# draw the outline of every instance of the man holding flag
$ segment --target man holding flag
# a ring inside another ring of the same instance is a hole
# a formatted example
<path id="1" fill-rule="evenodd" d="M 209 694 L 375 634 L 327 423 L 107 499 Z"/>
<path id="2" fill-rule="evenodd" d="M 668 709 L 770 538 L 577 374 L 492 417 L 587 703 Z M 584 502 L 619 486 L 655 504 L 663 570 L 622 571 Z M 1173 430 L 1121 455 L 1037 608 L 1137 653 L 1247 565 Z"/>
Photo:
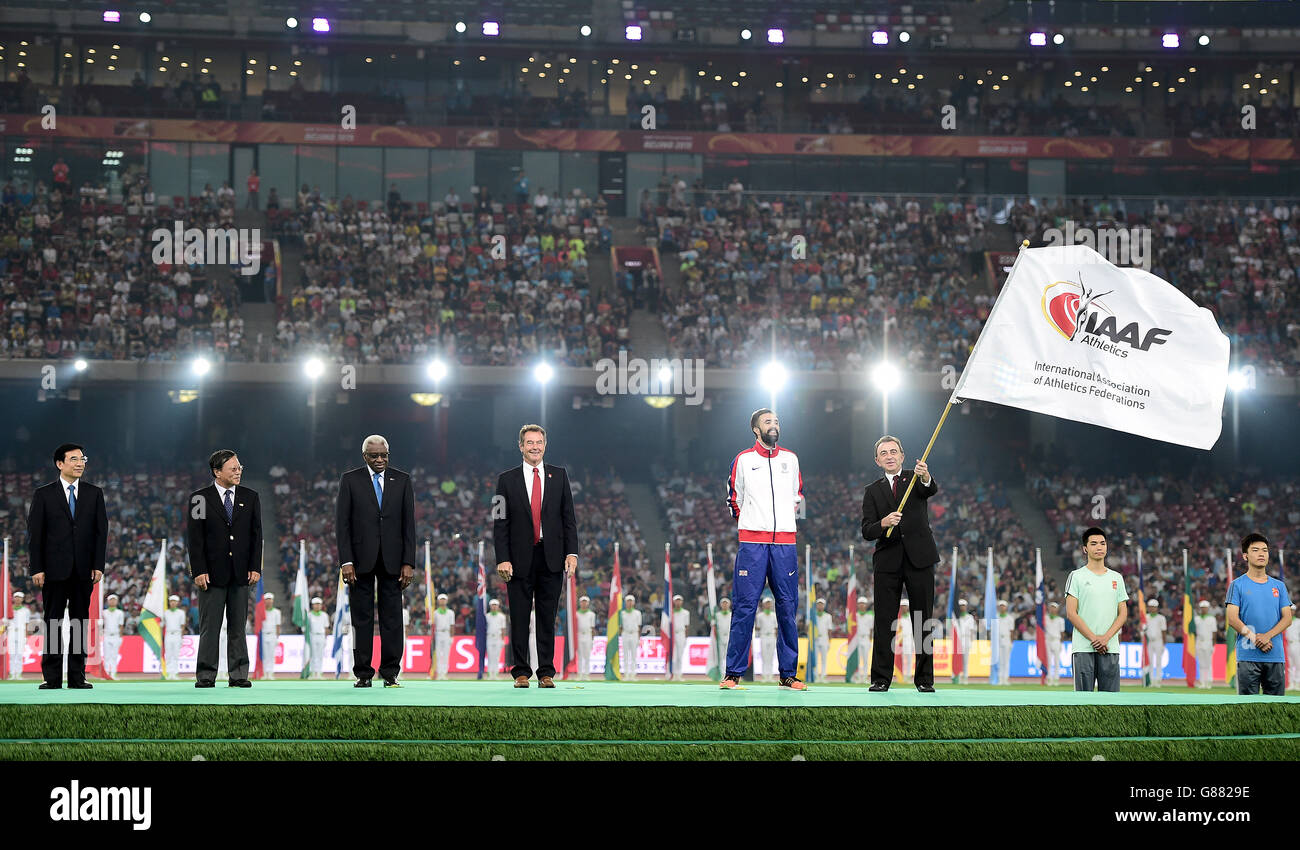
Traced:
<path id="1" fill-rule="evenodd" d="M 196 688 L 214 687 L 219 665 L 219 641 L 224 622 L 228 630 L 227 643 L 230 687 L 251 687 L 245 629 L 250 587 L 260 582 L 262 561 L 262 529 L 259 498 L 256 492 L 240 485 L 242 467 L 234 450 L 222 449 L 210 455 L 209 464 L 214 483 L 191 494 L 187 503 L 187 549 L 190 561 L 190 573 L 199 592 L 199 647 L 196 669 Z"/>

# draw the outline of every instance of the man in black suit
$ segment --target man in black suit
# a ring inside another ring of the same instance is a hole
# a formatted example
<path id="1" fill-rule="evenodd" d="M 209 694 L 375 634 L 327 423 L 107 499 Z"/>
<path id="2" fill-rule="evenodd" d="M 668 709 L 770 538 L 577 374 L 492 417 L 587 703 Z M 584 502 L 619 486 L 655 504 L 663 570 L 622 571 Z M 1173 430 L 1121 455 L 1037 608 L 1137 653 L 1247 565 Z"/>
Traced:
<path id="1" fill-rule="evenodd" d="M 500 474 L 493 504 L 493 534 L 498 576 L 506 582 L 510 608 L 512 671 L 516 688 L 528 688 L 531 675 L 536 671 L 541 688 L 554 688 L 554 635 L 560 594 L 565 578 L 576 570 L 579 545 L 572 494 L 565 468 L 542 463 L 547 441 L 544 427 L 530 423 L 519 430 L 519 447 L 524 463 Z M 529 648 L 529 620 L 536 604 L 537 671 L 531 669 Z"/>
<path id="2" fill-rule="evenodd" d="M 63 652 L 68 654 L 68 684 L 70 688 L 87 689 L 93 686 L 85 680 L 85 659 L 90 630 L 89 609 L 92 586 L 103 578 L 108 527 L 102 489 L 82 481 L 87 459 L 82 445 L 67 443 L 55 450 L 53 459 L 60 476 L 56 481 L 40 487 L 34 493 L 28 519 L 28 540 L 30 567 L 33 583 L 43 591 L 44 637 L 42 657 L 43 689 L 61 689 L 63 676 Z M 62 645 L 61 623 L 66 608 L 70 627 L 68 646 Z"/>
<path id="3" fill-rule="evenodd" d="M 263 540 L 259 496 L 254 490 L 240 486 L 242 466 L 234 450 L 221 449 L 209 457 L 209 467 L 214 483 L 190 494 L 187 504 L 187 540 L 191 575 L 199 592 L 199 641 L 195 687 L 214 688 L 220 660 L 220 635 L 224 619 L 226 629 L 229 687 L 252 687 L 248 678 L 249 660 L 245 631 L 250 587 L 259 581 L 262 568 Z"/>
<path id="4" fill-rule="evenodd" d="M 928 501 L 938 490 L 924 461 L 917 461 L 914 474 L 902 469 L 904 456 L 900 440 L 887 434 L 876 441 L 874 461 L 886 474 L 865 487 L 862 508 L 862 534 L 865 540 L 877 542 L 873 557 L 873 583 L 877 614 L 874 627 L 870 691 L 886 692 L 891 684 L 894 664 L 893 629 L 898 616 L 902 588 L 907 588 L 917 649 L 914 682 L 919 692 L 933 692 L 932 612 L 935 592 L 934 567 L 940 557 L 928 522 Z M 917 479 L 902 511 L 897 508 L 914 475 Z"/>
<path id="5" fill-rule="evenodd" d="M 341 478 L 337 504 L 336 538 L 344 581 L 349 585 L 354 644 L 355 687 L 370 687 L 376 669 L 372 666 L 376 589 L 381 649 L 379 673 L 387 687 L 397 687 L 404 647 L 402 592 L 412 582 L 416 548 L 413 487 L 407 473 L 388 467 L 389 445 L 384 437 L 374 434 L 363 441 L 362 452 L 365 465 L 346 472 Z"/>

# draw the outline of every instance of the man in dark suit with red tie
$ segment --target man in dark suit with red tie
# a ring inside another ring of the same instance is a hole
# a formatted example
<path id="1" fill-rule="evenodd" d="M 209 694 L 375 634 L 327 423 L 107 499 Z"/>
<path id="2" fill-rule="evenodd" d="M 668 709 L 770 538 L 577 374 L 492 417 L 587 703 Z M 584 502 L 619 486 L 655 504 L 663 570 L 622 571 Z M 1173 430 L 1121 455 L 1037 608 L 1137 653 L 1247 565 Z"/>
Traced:
<path id="1" fill-rule="evenodd" d="M 554 638 L 559 599 L 564 580 L 576 570 L 579 545 L 572 493 L 565 468 L 543 463 L 547 435 L 541 425 L 529 424 L 519 430 L 519 447 L 524 463 L 500 474 L 493 505 L 493 534 L 498 576 L 506 582 L 510 607 L 512 670 L 516 688 L 528 688 L 531 675 L 536 671 L 541 688 L 554 688 Z M 536 604 L 537 671 L 531 668 L 529 648 L 529 620 Z"/>
<path id="2" fill-rule="evenodd" d="M 81 480 L 88 460 L 82 446 L 66 442 L 54 451 L 53 459 L 60 477 L 35 491 L 28 516 L 28 539 L 30 570 L 34 585 L 42 590 L 45 628 L 42 657 L 43 689 L 61 689 L 63 681 L 63 652 L 68 652 L 68 688 L 87 689 L 93 686 L 85 680 L 85 659 L 90 632 L 89 607 L 93 585 L 102 579 L 105 565 L 108 526 L 102 489 Z M 63 646 L 61 624 L 66 608 L 70 623 L 68 646 Z"/>
<path id="3" fill-rule="evenodd" d="M 863 498 L 861 531 L 865 540 L 877 542 L 872 558 L 874 595 L 877 613 L 874 626 L 870 692 L 883 692 L 889 689 L 894 668 L 893 632 L 903 588 L 907 588 L 917 649 L 914 682 L 919 692 L 933 692 L 932 612 L 935 592 L 934 567 L 940 558 L 928 521 L 928 500 L 939 491 L 924 461 L 917 461 L 914 473 L 902 469 L 904 456 L 900 440 L 887 435 L 876 440 L 874 461 L 886 475 L 866 486 Z M 902 511 L 898 507 L 914 475 L 917 479 Z"/>
<path id="4" fill-rule="evenodd" d="M 354 687 L 371 687 L 376 599 L 381 644 L 379 673 L 386 687 L 401 687 L 398 681 L 404 649 L 402 593 L 412 581 L 416 549 L 413 487 L 408 473 L 389 467 L 389 444 L 382 435 L 371 435 L 362 442 L 364 466 L 346 472 L 341 478 L 336 511 L 336 538 L 344 581 L 349 585 L 354 645 Z"/>

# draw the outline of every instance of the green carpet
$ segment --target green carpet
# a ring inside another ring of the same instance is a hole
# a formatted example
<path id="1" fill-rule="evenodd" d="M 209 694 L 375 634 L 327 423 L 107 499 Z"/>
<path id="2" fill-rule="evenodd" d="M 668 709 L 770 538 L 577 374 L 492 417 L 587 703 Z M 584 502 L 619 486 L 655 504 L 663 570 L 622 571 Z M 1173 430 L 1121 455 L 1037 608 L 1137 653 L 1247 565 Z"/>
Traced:
<path id="1" fill-rule="evenodd" d="M 773 684 L 748 684 L 742 689 L 724 692 L 714 683 L 614 682 L 557 682 L 556 689 L 515 689 L 510 681 L 434 680 L 404 680 L 402 688 L 353 688 L 350 681 L 279 680 L 256 683 L 248 689 L 230 688 L 223 684 L 211 689 L 196 689 L 191 682 L 134 681 L 96 683 L 92 690 L 40 691 L 36 681 L 0 683 L 0 705 L 56 705 L 79 704 L 375 706 L 574 706 L 640 707 L 645 706 L 719 707 L 739 706 L 826 707 L 932 706 L 973 707 L 1009 706 L 1186 705 L 1223 705 L 1247 703 L 1300 703 L 1300 693 L 1282 697 L 1240 696 L 1227 689 L 1203 690 L 1183 688 L 1144 689 L 1137 686 L 1117 693 L 1077 693 L 1067 687 L 1006 687 L 938 685 L 935 694 L 921 694 L 911 686 L 896 686 L 884 694 L 869 693 L 866 686 L 835 683 L 813 685 L 805 692 L 788 691 Z"/>

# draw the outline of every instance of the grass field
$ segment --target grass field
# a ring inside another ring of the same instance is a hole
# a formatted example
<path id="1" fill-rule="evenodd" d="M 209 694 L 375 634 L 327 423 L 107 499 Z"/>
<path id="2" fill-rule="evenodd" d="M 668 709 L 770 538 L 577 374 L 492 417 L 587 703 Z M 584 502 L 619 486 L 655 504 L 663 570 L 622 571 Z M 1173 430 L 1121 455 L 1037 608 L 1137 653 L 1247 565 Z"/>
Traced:
<path id="1" fill-rule="evenodd" d="M 277 760 L 489 760 L 787 760 L 792 759 L 909 760 L 1208 760 L 1300 759 L 1300 701 L 1295 698 L 1242 698 L 1225 691 L 1127 689 L 1119 695 L 1076 694 L 1064 688 L 943 687 L 935 696 L 895 687 L 888 695 L 868 695 L 862 687 L 821 686 L 801 695 L 758 684 L 738 694 L 707 685 L 651 683 L 563 685 L 554 691 L 514 691 L 507 683 L 409 682 L 403 689 L 356 691 L 343 682 L 276 682 L 245 690 L 220 688 L 204 692 L 182 683 L 109 683 L 90 691 L 37 692 L 33 684 L 0 687 L 0 760 Z"/>

